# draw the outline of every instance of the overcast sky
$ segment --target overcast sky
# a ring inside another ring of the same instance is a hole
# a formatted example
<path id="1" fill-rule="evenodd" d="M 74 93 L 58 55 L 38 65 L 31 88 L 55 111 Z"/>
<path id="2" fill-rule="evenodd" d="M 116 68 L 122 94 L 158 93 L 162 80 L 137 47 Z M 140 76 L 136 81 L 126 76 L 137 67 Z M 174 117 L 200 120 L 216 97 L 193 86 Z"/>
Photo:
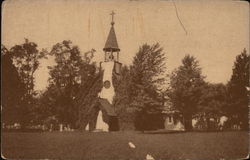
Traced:
<path id="1" fill-rule="evenodd" d="M 53 45 L 64 40 L 71 40 L 73 44 L 78 45 L 82 52 L 88 51 L 92 48 L 96 49 L 95 60 L 100 61 L 103 57 L 103 49 L 110 27 L 111 18 L 109 14 L 113 9 L 115 12 L 115 29 L 120 49 L 120 61 L 124 64 L 130 64 L 139 46 L 145 43 L 151 44 L 157 42 L 163 47 L 168 59 L 167 61 L 168 71 L 171 71 L 181 64 L 181 60 L 186 54 L 190 54 L 194 56 L 198 59 L 203 70 L 203 75 L 207 76 L 206 80 L 215 83 L 226 83 L 230 78 L 232 72 L 232 68 L 236 55 L 240 54 L 245 47 L 249 54 L 249 6 L 247 2 L 231 1 L 175 1 L 179 16 L 187 32 L 182 27 L 177 17 L 175 7 L 173 1 L 131 1 L 125 0 L 117 2 L 108 0 L 104 1 L 98 0 L 93 1 L 81 0 L 6 0 L 2 6 L 2 43 L 8 48 L 16 44 L 24 43 L 24 37 L 38 44 L 39 48 L 45 48 L 50 50 Z M 36 89 L 43 89 L 47 86 L 48 71 L 46 66 L 54 63 L 50 60 L 43 62 L 36 74 Z"/>

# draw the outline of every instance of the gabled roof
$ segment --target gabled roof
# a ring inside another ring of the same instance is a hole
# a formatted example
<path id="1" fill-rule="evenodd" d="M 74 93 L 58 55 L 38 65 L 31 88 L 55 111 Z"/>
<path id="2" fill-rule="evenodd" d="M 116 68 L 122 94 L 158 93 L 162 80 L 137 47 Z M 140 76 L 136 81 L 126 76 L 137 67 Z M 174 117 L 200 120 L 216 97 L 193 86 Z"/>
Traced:
<path id="1" fill-rule="evenodd" d="M 117 40 L 113 24 L 111 24 L 111 28 L 106 42 L 105 45 L 106 46 L 102 49 L 105 51 L 109 51 L 107 52 L 111 51 L 116 52 L 121 50 L 119 49 Z"/>

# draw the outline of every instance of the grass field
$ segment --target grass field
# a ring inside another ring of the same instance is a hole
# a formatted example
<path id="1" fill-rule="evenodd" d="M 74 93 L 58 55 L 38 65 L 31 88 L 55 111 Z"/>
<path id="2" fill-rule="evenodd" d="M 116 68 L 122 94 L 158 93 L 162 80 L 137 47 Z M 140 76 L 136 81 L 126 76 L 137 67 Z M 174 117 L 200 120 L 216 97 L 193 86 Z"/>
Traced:
<path id="1" fill-rule="evenodd" d="M 118 160 L 137 159 L 144 160 L 147 154 L 151 154 L 156 160 L 187 159 L 205 160 L 206 159 L 234 159 L 246 157 L 249 151 L 249 139 L 247 132 L 208 132 L 210 133 L 200 132 L 172 133 L 166 134 L 145 134 L 138 132 L 122 132 L 100 133 L 78 132 L 54 132 L 32 133 L 2 133 L 2 154 L 9 159 L 67 159 L 96 160 Z M 134 149 L 130 148 L 128 144 L 129 140 L 137 147 Z"/>

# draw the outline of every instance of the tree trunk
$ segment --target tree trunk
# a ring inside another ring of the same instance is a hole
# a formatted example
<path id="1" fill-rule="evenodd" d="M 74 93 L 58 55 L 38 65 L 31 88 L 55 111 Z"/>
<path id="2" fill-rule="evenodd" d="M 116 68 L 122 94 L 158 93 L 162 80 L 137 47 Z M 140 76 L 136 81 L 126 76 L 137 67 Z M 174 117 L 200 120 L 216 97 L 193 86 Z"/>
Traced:
<path id="1" fill-rule="evenodd" d="M 207 131 L 211 130 L 210 119 L 209 117 L 206 117 L 206 129 Z"/>
<path id="2" fill-rule="evenodd" d="M 190 115 L 185 115 L 184 118 L 184 126 L 186 131 L 191 131 L 192 129 L 192 116 Z"/>
<path id="3" fill-rule="evenodd" d="M 241 119 L 241 123 L 242 123 L 240 127 L 241 127 L 241 130 L 248 131 L 249 129 L 249 123 L 248 118 L 248 114 L 243 114 L 245 115 L 242 115 Z M 247 113 L 248 113 L 248 112 L 247 111 Z"/>

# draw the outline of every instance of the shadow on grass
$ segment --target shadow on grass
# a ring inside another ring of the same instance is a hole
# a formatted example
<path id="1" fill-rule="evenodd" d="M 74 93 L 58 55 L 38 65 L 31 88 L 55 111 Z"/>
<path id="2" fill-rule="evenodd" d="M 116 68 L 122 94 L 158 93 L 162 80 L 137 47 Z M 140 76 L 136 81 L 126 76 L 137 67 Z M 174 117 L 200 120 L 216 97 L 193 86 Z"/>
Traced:
<path id="1" fill-rule="evenodd" d="M 226 133 L 231 132 L 245 132 L 241 130 L 223 130 L 225 131 L 219 130 L 196 130 L 188 131 L 172 130 L 167 130 L 161 129 L 159 130 L 143 131 L 137 132 L 140 134 L 169 134 L 184 133 L 224 133 L 228 132 Z"/>

